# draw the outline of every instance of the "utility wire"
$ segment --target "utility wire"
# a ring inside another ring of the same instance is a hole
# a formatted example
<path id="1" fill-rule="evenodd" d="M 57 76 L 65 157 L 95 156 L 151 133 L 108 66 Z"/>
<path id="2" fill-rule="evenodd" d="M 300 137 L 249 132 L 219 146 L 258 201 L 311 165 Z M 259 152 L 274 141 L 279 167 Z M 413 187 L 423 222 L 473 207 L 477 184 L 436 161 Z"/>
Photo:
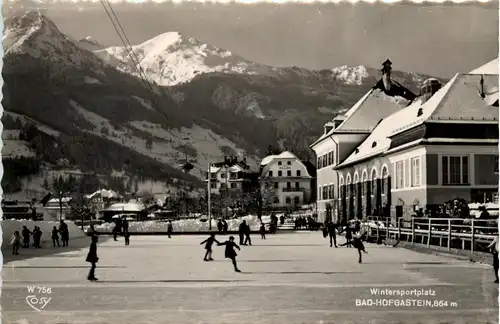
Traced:
<path id="1" fill-rule="evenodd" d="M 155 93 L 150 81 L 144 71 L 140 63 L 137 55 L 134 51 L 126 34 L 117 16 L 108 0 L 101 0 L 101 3 L 106 13 L 119 37 L 122 43 L 127 51 L 130 58 L 131 59 L 135 69 L 139 76 L 145 88 L 152 94 L 153 104 L 153 108 L 164 117 L 168 123 L 169 119 L 165 112 L 161 109 L 159 109 L 157 101 L 155 98 L 156 93 Z M 183 145 L 180 139 L 174 132 L 169 129 L 166 130 L 172 134 L 177 141 L 179 145 Z"/>

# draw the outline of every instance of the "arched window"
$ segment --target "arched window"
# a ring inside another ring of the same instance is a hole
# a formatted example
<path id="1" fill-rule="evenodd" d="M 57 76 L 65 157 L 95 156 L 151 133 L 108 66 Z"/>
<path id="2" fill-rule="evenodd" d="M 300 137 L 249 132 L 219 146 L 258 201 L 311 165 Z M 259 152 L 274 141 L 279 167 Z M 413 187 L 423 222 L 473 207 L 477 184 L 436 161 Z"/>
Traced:
<path id="1" fill-rule="evenodd" d="M 388 168 L 385 164 L 382 168 L 381 175 L 381 192 L 384 196 L 385 192 L 386 188 L 385 189 L 386 184 L 385 183 L 385 179 L 389 176 L 388 172 Z"/>
<path id="2" fill-rule="evenodd" d="M 377 172 L 376 168 L 373 168 L 371 174 L 371 194 L 374 195 L 376 194 L 377 190 Z"/>
<path id="3" fill-rule="evenodd" d="M 362 182 L 364 182 L 368 181 L 368 173 L 366 169 L 364 171 L 363 169 L 362 178 Z"/>
<path id="4" fill-rule="evenodd" d="M 355 184 L 359 182 L 359 176 L 358 172 L 355 172 L 354 175 L 354 181 L 353 181 Z"/>
<path id="5" fill-rule="evenodd" d="M 340 175 L 339 180 L 339 184 L 340 186 L 344 185 L 344 179 L 343 175 Z"/>
<path id="6" fill-rule="evenodd" d="M 292 203 L 291 202 L 291 198 L 290 197 L 286 197 L 285 199 L 285 203 L 288 204 Z"/>
<path id="7" fill-rule="evenodd" d="M 351 183 L 351 176 L 349 172 L 346 177 L 346 185 L 350 185 Z"/>

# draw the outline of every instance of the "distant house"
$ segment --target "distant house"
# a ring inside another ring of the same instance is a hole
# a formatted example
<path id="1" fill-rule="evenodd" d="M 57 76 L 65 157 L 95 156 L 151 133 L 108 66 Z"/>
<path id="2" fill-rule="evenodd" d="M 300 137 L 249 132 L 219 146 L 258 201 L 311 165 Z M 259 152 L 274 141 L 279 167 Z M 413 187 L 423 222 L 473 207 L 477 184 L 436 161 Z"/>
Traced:
<path id="1" fill-rule="evenodd" d="M 44 221 L 50 221 L 67 220 L 71 219 L 72 211 L 71 205 L 72 197 L 64 197 L 60 199 L 58 198 L 53 198 L 48 201 L 44 208 Z"/>
<path id="2" fill-rule="evenodd" d="M 270 205 L 274 208 L 287 208 L 294 209 L 310 202 L 312 197 L 314 196 L 314 192 L 312 188 L 314 179 L 312 174 L 315 170 L 311 170 L 311 164 L 307 165 L 291 152 L 286 151 L 276 155 L 270 155 L 264 158 L 261 162 L 261 172 L 259 180 L 262 193 L 269 193 L 269 197 L 262 197 L 272 199 Z"/>
<path id="3" fill-rule="evenodd" d="M 431 215 L 439 205 L 452 199 L 461 198 L 471 202 L 484 200 L 487 195 L 492 202 L 498 190 L 498 58 L 469 73 L 455 75 L 445 86 L 435 79 L 428 79 L 422 84 L 419 95 L 414 97 L 403 89 L 394 92 L 394 85 L 391 86 L 393 94 L 380 88 L 390 80 L 390 69 L 386 71 L 381 81 L 343 116 L 325 125 L 325 132 L 311 147 L 318 155 L 318 204 L 322 219 L 336 218 L 341 221 L 372 215 L 399 217 L 413 215 L 417 209 L 427 209 Z"/>
<path id="4" fill-rule="evenodd" d="M 234 193 L 241 193 L 246 191 L 250 180 L 248 176 L 251 171 L 244 161 L 239 161 L 234 158 L 225 158 L 223 162 L 218 162 L 214 163 L 210 166 L 210 170 L 207 170 L 206 182 L 210 181 L 210 190 L 211 194 L 219 194 L 227 192 Z"/>

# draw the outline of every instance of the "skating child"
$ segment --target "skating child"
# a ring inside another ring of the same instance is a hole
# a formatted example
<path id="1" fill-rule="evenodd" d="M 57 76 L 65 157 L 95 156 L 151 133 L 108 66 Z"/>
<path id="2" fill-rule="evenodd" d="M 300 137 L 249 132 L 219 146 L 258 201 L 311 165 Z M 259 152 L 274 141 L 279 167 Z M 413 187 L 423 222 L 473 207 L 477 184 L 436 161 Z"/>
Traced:
<path id="1" fill-rule="evenodd" d="M 125 240 L 125 244 L 126 246 L 130 245 L 130 233 L 127 231 L 123 233 L 124 238 Z"/>
<path id="2" fill-rule="evenodd" d="M 238 269 L 236 259 L 237 254 L 234 248 L 236 248 L 240 251 L 240 247 L 234 242 L 234 237 L 230 236 L 228 241 L 222 242 L 224 243 L 220 243 L 217 245 L 225 245 L 225 257 L 231 259 L 234 269 L 235 272 L 242 272 Z"/>
<path id="3" fill-rule="evenodd" d="M 58 247 L 60 247 L 59 238 L 59 232 L 56 226 L 54 226 L 52 232 L 52 236 L 51 236 L 53 243 L 53 247 L 57 246 L 56 245 L 56 243 Z"/>
<path id="4" fill-rule="evenodd" d="M 203 260 L 206 261 L 213 261 L 212 254 L 212 246 L 214 242 L 220 245 L 220 241 L 219 243 L 215 238 L 215 234 L 213 233 L 211 233 L 209 238 L 200 243 L 200 245 L 205 244 L 206 253 Z"/>
<path id="5" fill-rule="evenodd" d="M 361 263 L 362 263 L 362 256 L 361 252 L 367 253 L 364 246 L 363 241 L 366 235 L 366 231 L 364 234 L 362 234 L 358 232 L 353 235 L 352 245 L 358 250 L 359 259 L 358 262 Z"/>
<path id="6" fill-rule="evenodd" d="M 10 243 L 13 247 L 13 255 L 19 255 L 18 251 L 21 244 L 21 237 L 19 231 L 15 231 L 12 237 L 11 238 Z"/>
<path id="7" fill-rule="evenodd" d="M 262 221 L 260 227 L 259 233 L 260 231 L 261 237 L 262 239 L 266 239 L 266 235 L 265 237 L 266 231 L 265 225 Z"/>
<path id="8" fill-rule="evenodd" d="M 86 260 L 87 262 L 91 263 L 91 268 L 88 275 L 88 280 L 91 281 L 96 281 L 98 280 L 95 276 L 96 263 L 97 263 L 99 259 L 97 255 L 97 248 L 98 236 L 93 235 L 91 239 L 91 243 L 88 254 Z"/>

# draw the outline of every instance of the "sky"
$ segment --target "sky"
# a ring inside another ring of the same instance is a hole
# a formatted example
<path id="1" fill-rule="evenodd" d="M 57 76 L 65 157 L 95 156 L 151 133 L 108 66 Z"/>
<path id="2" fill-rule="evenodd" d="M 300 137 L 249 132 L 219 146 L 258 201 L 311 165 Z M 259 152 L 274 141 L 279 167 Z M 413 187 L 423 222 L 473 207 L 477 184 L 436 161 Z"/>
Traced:
<path id="1" fill-rule="evenodd" d="M 158 3 L 149 2 L 140 4 L 114 3 L 113 7 L 132 44 L 137 44 L 164 32 L 176 31 L 186 36 L 199 38 L 203 42 L 229 50 L 249 60 L 275 66 L 297 66 L 313 69 L 324 69 L 346 65 L 351 66 L 362 65 L 378 68 L 386 58 L 390 58 L 395 70 L 423 73 L 439 77 L 449 77 L 458 72 L 467 72 L 489 61 L 498 56 L 498 3 L 438 4 L 381 3 L 335 4 L 272 4 L 268 3 L 246 4 Z M 54 21 L 61 31 L 75 38 L 90 36 L 105 45 L 121 45 L 120 41 L 100 3 L 46 3 L 35 5 L 22 1 L 3 4 L 4 16 L 10 15 L 22 5 L 26 8 L 43 7 L 46 15 Z"/>

